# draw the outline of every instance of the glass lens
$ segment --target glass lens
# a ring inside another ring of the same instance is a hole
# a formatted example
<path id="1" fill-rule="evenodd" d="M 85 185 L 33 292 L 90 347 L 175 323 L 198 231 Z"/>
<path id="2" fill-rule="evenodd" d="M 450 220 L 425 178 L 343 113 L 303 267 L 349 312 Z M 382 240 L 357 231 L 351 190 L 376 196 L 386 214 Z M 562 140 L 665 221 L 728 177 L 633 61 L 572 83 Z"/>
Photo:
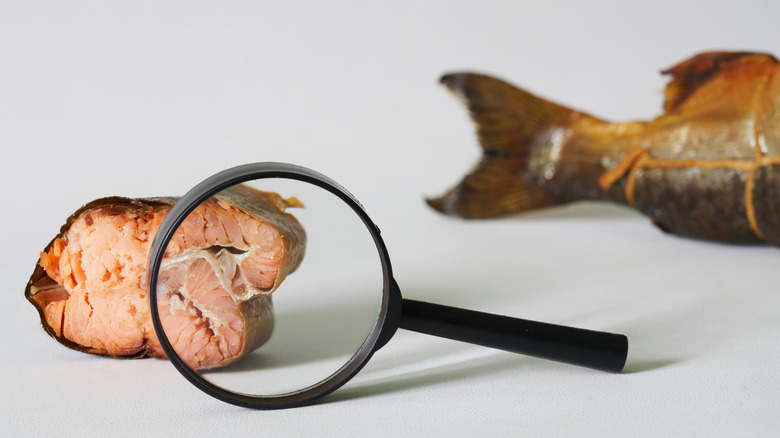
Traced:
<path id="1" fill-rule="evenodd" d="M 384 280 L 381 259 L 371 233 L 349 205 L 325 189 L 296 179 L 264 178 L 233 186 L 202 202 L 179 226 L 168 243 L 157 276 L 156 306 L 165 337 L 181 360 L 208 382 L 230 392 L 259 397 L 277 397 L 298 392 L 326 381 L 343 369 L 364 345 L 378 321 L 382 305 Z"/>

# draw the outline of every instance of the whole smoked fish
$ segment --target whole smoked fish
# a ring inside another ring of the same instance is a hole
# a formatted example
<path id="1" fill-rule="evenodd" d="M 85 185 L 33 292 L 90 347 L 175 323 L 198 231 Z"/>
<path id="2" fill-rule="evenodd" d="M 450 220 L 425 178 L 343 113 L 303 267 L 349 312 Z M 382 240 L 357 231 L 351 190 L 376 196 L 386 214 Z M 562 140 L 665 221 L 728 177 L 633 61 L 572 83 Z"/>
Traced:
<path id="1" fill-rule="evenodd" d="M 306 236 L 301 224 L 284 209 L 302 205 L 294 198 L 286 200 L 274 193 L 263 192 L 244 186 L 234 186 L 203 203 L 181 224 L 168 246 L 158 280 L 158 309 L 166 334 L 179 356 L 195 369 L 207 369 L 226 365 L 247 354 L 269 340 L 274 324 L 271 294 L 299 265 L 304 255 Z M 86 352 L 117 357 L 165 357 L 152 325 L 146 281 L 149 249 L 159 225 L 175 202 L 175 198 L 132 199 L 112 197 L 97 200 L 81 208 L 69 218 L 59 234 L 43 251 L 25 292 L 26 297 L 39 311 L 43 326 L 50 335 L 68 347 Z"/>
<path id="2" fill-rule="evenodd" d="M 699 54 L 662 72 L 672 77 L 665 91 L 664 114 L 651 121 L 611 123 L 545 100 L 492 77 L 465 73 L 445 75 L 440 81 L 465 102 L 477 127 L 478 137 L 484 152 L 480 162 L 459 184 L 440 197 L 427 200 L 439 212 L 466 218 L 494 217 L 581 200 L 603 200 L 630 205 L 651 218 L 662 230 L 682 236 L 725 242 L 742 243 L 766 242 L 780 247 L 780 64 L 772 55 L 746 52 L 710 52 Z"/>

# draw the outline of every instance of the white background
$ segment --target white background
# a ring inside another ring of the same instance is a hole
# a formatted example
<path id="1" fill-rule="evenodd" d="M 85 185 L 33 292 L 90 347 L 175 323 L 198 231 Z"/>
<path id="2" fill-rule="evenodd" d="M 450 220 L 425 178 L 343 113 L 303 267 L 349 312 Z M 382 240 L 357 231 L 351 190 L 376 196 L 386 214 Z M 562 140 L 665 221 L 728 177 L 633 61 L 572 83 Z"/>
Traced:
<path id="1" fill-rule="evenodd" d="M 422 200 L 452 186 L 480 156 L 465 108 L 436 82 L 445 71 L 474 70 L 493 73 L 545 97 L 611 120 L 646 119 L 659 115 L 665 81 L 658 71 L 703 50 L 728 49 L 780 52 L 780 3 L 771 1 L 711 2 L 687 1 L 621 2 L 439 1 L 331 2 L 105 2 L 9 1 L 0 3 L 0 176 L 6 199 L 1 214 L 4 246 L 0 260 L 5 285 L 0 320 L 0 422 L 3 435 L 83 435 L 428 436 L 776 436 L 780 423 L 780 250 L 772 247 L 739 247 L 687 240 L 663 234 L 630 209 L 602 204 L 580 204 L 497 221 L 469 222 L 441 217 L 427 208 Z M 407 297 L 628 335 L 631 345 L 625 373 L 612 375 L 401 331 L 351 383 L 313 407 L 260 413 L 221 403 L 192 388 L 165 360 L 108 360 L 68 350 L 47 336 L 22 292 L 40 253 L 72 210 L 99 196 L 179 195 L 212 173 L 247 161 L 289 161 L 319 170 L 351 189 L 383 231 L 399 284 Z"/>

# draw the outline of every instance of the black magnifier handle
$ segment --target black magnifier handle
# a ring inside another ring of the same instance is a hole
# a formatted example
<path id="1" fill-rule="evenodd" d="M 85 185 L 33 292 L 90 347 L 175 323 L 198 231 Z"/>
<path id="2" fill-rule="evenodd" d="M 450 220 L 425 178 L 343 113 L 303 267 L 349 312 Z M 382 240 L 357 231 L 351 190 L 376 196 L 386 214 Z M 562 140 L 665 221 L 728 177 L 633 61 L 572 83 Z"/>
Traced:
<path id="1" fill-rule="evenodd" d="M 512 352 L 610 372 L 621 372 L 627 359 L 628 343 L 627 336 L 525 320 L 407 299 L 403 299 L 400 327 L 409 330 Z"/>

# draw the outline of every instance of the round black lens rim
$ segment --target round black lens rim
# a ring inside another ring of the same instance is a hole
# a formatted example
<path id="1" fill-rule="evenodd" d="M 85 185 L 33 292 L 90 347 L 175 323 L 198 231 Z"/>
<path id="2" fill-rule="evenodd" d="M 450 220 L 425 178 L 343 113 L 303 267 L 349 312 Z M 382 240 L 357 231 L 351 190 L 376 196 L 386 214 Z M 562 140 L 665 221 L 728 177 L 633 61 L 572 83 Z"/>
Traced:
<path id="1" fill-rule="evenodd" d="M 311 169 L 286 163 L 272 162 L 260 162 L 241 165 L 220 172 L 208 178 L 186 193 L 172 208 L 163 221 L 152 243 L 149 265 L 149 297 L 153 324 L 162 347 L 171 362 L 182 375 L 200 390 L 222 401 L 240 406 L 258 409 L 279 409 L 307 404 L 332 392 L 347 382 L 365 365 L 375 350 L 383 344 L 387 336 L 382 336 L 382 330 L 387 318 L 393 284 L 390 260 L 379 230 L 353 195 L 333 180 Z M 359 216 L 373 238 L 382 264 L 383 280 L 383 293 L 380 311 L 375 324 L 366 340 L 351 360 L 325 380 L 301 390 L 276 396 L 254 396 L 228 391 L 209 382 L 198 373 L 187 366 L 174 351 L 163 330 L 156 304 L 157 292 L 157 280 L 165 249 L 179 226 L 198 205 L 219 192 L 232 186 L 253 180 L 271 178 L 283 178 L 306 182 L 327 190 L 341 199 Z"/>

